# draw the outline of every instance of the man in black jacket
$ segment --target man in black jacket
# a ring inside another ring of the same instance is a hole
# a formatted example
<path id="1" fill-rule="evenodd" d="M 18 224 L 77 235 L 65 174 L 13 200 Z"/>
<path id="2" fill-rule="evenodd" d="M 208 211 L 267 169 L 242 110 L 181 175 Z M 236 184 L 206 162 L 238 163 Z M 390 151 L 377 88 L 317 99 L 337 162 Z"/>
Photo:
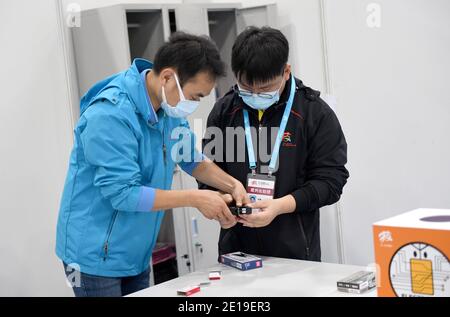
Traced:
<path id="1" fill-rule="evenodd" d="M 233 47 L 232 58 L 232 68 L 238 83 L 225 96 L 218 100 L 208 118 L 208 129 L 203 142 L 204 153 L 209 156 L 226 172 L 246 185 L 251 199 L 256 202 L 249 206 L 259 210 L 250 215 L 242 215 L 231 223 L 223 223 L 219 241 L 219 253 L 223 254 L 236 251 L 267 256 L 317 261 L 321 260 L 319 220 L 319 208 L 336 203 L 340 198 L 349 175 L 345 167 L 347 160 L 347 146 L 343 132 L 335 113 L 320 97 L 320 93 L 306 86 L 291 74 L 291 68 L 288 63 L 289 51 L 288 41 L 280 31 L 266 27 L 262 28 L 250 27 L 239 35 Z M 210 130 L 221 130 L 223 138 L 217 138 Z"/>

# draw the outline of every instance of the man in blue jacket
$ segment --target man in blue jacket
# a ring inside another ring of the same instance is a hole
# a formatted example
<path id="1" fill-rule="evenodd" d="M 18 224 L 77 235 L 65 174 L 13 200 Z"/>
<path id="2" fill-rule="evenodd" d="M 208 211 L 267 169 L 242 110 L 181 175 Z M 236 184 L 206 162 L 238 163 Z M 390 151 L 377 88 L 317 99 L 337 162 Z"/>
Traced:
<path id="1" fill-rule="evenodd" d="M 122 296 L 149 287 L 149 265 L 163 216 L 162 210 L 186 206 L 197 208 L 206 218 L 218 220 L 224 227 L 236 225 L 236 219 L 230 212 L 226 203 L 235 200 L 238 205 L 249 203 L 245 189 L 241 183 L 224 172 L 213 163 L 195 150 L 195 139 L 185 118 L 197 108 L 200 98 L 209 95 L 215 85 L 216 79 L 224 74 L 224 66 L 216 46 L 209 39 L 177 32 L 159 49 L 153 64 L 143 59 L 136 59 L 128 70 L 110 77 L 94 85 L 81 100 L 81 115 L 75 130 L 74 146 L 72 151 L 58 219 L 56 253 L 63 262 L 67 277 L 73 278 L 72 286 L 76 296 Z M 203 183 L 218 189 L 223 193 L 207 190 L 171 190 L 172 176 L 176 165 Z"/>

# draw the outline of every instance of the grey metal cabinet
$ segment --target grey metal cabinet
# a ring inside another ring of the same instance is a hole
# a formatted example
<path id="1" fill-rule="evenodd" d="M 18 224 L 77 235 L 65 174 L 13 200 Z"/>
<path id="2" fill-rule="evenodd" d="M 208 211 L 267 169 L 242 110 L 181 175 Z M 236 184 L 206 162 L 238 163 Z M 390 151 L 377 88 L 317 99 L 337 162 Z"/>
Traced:
<path id="1" fill-rule="evenodd" d="M 153 59 L 155 53 L 158 48 L 170 36 L 170 29 L 168 9 L 160 5 L 149 5 L 140 6 L 126 5 L 119 5 L 88 10 L 81 12 L 81 27 L 72 29 L 72 34 L 78 84 L 80 96 L 84 94 L 90 87 L 98 81 L 110 75 L 127 69 L 135 57 L 141 57 L 149 59 Z"/>

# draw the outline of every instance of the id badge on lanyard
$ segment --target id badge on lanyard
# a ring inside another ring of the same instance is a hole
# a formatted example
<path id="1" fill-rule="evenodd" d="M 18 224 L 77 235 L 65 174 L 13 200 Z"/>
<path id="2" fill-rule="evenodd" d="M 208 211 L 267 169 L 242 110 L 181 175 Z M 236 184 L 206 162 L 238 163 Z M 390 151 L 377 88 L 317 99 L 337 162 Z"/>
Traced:
<path id="1" fill-rule="evenodd" d="M 275 176 L 271 176 L 262 174 L 250 173 L 247 178 L 247 192 L 251 202 L 253 203 L 257 201 L 273 199 L 274 197 L 275 186 L 276 180 Z"/>
<path id="2" fill-rule="evenodd" d="M 275 170 L 278 158 L 283 135 L 285 131 L 294 100 L 296 86 L 294 76 L 291 76 L 291 87 L 290 94 L 283 116 L 277 136 L 269 165 L 269 171 L 268 175 L 256 173 L 256 162 L 250 128 L 250 124 L 248 112 L 245 108 L 244 111 L 244 119 L 246 142 L 250 168 L 253 172 L 247 175 L 247 192 L 252 203 L 253 202 L 264 200 L 273 199 L 275 190 L 276 178 L 273 174 Z"/>

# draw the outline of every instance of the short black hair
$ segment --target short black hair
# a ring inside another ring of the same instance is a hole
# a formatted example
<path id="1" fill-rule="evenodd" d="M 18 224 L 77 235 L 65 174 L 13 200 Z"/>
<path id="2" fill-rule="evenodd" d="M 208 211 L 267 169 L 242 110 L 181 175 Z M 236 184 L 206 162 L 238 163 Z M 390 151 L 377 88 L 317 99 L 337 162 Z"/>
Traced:
<path id="1" fill-rule="evenodd" d="M 157 52 L 154 59 L 153 71 L 158 74 L 165 68 L 172 67 L 177 70 L 177 74 L 182 85 L 197 75 L 199 72 L 206 71 L 215 79 L 219 77 L 225 76 L 225 65 L 220 56 L 219 50 L 214 42 L 208 36 L 198 36 L 182 32 L 175 32 L 170 36 L 169 41 L 162 45 Z"/>
<path id="2" fill-rule="evenodd" d="M 260 28 L 252 26 L 245 29 L 242 33 L 238 35 L 232 50 L 232 69 L 237 79 L 240 81 L 244 79 L 247 84 L 264 83 L 268 82 L 278 76 L 282 74 L 289 57 L 289 43 L 286 37 L 279 30 L 268 27 L 264 27 Z"/>

